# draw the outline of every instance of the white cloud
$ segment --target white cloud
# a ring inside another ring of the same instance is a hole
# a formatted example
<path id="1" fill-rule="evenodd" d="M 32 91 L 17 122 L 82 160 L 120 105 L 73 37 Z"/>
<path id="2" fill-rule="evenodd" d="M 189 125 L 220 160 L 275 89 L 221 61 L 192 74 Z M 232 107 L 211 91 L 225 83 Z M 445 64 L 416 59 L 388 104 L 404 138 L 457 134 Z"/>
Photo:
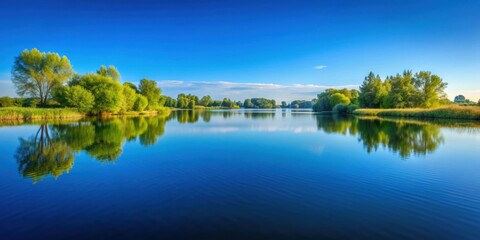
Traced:
<path id="1" fill-rule="evenodd" d="M 355 89 L 359 87 L 357 85 L 332 86 L 309 84 L 285 84 L 263 83 L 244 83 L 221 81 L 201 81 L 197 82 L 173 80 L 166 80 L 162 81 L 157 81 L 159 87 L 161 87 L 163 94 L 174 97 L 181 93 L 189 93 L 200 96 L 209 95 L 215 99 L 220 99 L 227 97 L 236 100 L 243 100 L 247 98 L 260 97 L 274 99 L 278 102 L 283 101 L 290 101 L 299 99 L 306 100 L 310 100 L 316 97 L 317 94 L 328 88 L 342 88 Z"/>
<path id="2" fill-rule="evenodd" d="M 317 65 L 319 66 L 315 66 L 312 68 L 319 70 L 321 70 L 327 67 L 326 65 Z"/>

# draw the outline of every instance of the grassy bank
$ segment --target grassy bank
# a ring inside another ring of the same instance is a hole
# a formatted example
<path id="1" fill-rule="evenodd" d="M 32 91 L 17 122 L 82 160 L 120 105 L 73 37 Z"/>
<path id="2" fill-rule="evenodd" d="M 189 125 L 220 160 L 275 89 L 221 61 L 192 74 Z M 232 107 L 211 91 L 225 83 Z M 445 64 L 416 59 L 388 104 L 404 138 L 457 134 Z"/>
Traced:
<path id="1" fill-rule="evenodd" d="M 444 107 L 429 109 L 422 109 L 418 108 L 410 109 L 358 109 L 353 112 L 353 114 L 363 116 L 395 117 L 412 118 L 425 118 L 448 119 L 459 119 L 476 120 L 480 120 L 480 107 L 474 106 L 466 106 L 450 105 Z"/>
<path id="2" fill-rule="evenodd" d="M 81 118 L 85 116 L 85 115 L 73 109 L 63 108 L 35 108 L 13 107 L 7 107 L 5 108 L 0 108 L 0 120 L 21 120 L 44 119 L 64 119 Z"/>
<path id="3" fill-rule="evenodd" d="M 59 119 L 77 119 L 85 117 L 86 115 L 75 110 L 76 109 L 62 108 L 37 108 L 15 107 L 6 107 L 4 108 L 0 108 L 0 120 L 4 121 L 11 120 L 36 120 Z M 117 115 L 137 116 L 144 115 L 157 115 L 168 116 L 171 112 L 171 108 L 160 108 L 154 111 L 130 112 L 123 114 L 114 114 Z"/>

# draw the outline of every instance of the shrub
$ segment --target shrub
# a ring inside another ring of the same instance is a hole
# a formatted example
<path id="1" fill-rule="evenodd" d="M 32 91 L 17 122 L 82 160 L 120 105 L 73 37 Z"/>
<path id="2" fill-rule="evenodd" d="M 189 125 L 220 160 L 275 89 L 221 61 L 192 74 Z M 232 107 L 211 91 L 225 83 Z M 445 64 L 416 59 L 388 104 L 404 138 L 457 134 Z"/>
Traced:
<path id="1" fill-rule="evenodd" d="M 348 113 L 352 114 L 350 113 L 353 113 L 357 108 L 358 110 L 358 105 L 352 104 L 348 106 Z"/>
<path id="2" fill-rule="evenodd" d="M 65 93 L 65 100 L 67 104 L 67 106 L 76 108 L 79 112 L 89 112 L 93 107 L 95 100 L 95 99 L 92 93 L 80 86 L 75 86 L 71 87 L 67 87 Z"/>
<path id="3" fill-rule="evenodd" d="M 14 106 L 14 102 L 12 98 L 8 97 L 1 97 L 0 100 L 0 107 L 10 107 Z"/>
<path id="4" fill-rule="evenodd" d="M 336 104 L 333 109 L 333 113 L 338 114 L 344 115 L 348 114 L 348 106 L 344 104 Z"/>

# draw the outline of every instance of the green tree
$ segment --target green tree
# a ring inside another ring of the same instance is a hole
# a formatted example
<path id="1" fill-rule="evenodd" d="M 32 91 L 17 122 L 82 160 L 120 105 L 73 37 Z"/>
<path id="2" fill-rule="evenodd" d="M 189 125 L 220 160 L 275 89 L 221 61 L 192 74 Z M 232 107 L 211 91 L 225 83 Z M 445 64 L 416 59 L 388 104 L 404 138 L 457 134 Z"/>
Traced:
<path id="1" fill-rule="evenodd" d="M 118 113 L 121 109 L 124 102 L 123 97 L 123 86 L 119 82 L 112 79 L 112 78 L 96 74 L 85 74 L 79 81 L 79 85 L 92 93 L 95 99 L 95 102 L 91 112 L 96 114 L 97 113 Z"/>
<path id="2" fill-rule="evenodd" d="M 76 108 L 78 111 L 83 112 L 89 112 L 93 107 L 95 100 L 95 98 L 92 93 L 80 86 L 73 86 L 71 87 L 66 87 L 65 94 L 65 101 L 67 105 L 67 106 Z"/>
<path id="3" fill-rule="evenodd" d="M 108 69 L 106 66 L 102 65 L 98 71 L 97 69 L 97 74 L 107 77 L 109 77 L 116 81 L 119 81 L 120 79 L 120 74 L 116 68 L 112 65 L 108 66 Z"/>
<path id="4" fill-rule="evenodd" d="M 391 90 L 385 99 L 385 106 L 391 108 L 401 108 L 416 107 L 416 96 L 418 96 L 416 89 L 414 85 L 414 80 L 413 75 L 411 71 L 404 71 L 402 75 L 398 74 L 394 77 L 390 77 L 391 81 Z"/>
<path id="5" fill-rule="evenodd" d="M 12 69 L 12 81 L 15 85 L 17 94 L 21 96 L 28 96 L 40 99 L 40 104 L 45 105 L 53 88 L 61 85 L 67 81 L 72 74 L 72 67 L 66 55 L 61 57 L 58 53 L 50 53 L 41 52 L 35 48 L 31 50 L 24 50 L 20 55 L 15 58 L 14 65 Z"/>
<path id="6" fill-rule="evenodd" d="M 244 102 L 243 106 L 245 107 L 243 108 L 253 108 L 254 106 L 251 100 L 252 99 L 246 99 Z"/>
<path id="7" fill-rule="evenodd" d="M 447 86 L 440 77 L 436 75 L 432 75 L 431 72 L 426 71 L 422 71 L 415 74 L 414 83 L 415 81 L 415 86 L 418 90 L 418 98 L 417 96 L 418 103 L 417 105 L 422 107 L 429 108 L 440 106 L 442 99 L 446 99 L 446 95 L 444 91 Z"/>
<path id="8" fill-rule="evenodd" d="M 148 100 L 148 104 L 147 109 L 152 110 L 156 109 L 158 108 L 158 104 L 161 94 L 161 89 L 157 87 L 157 85 L 156 81 L 144 78 L 140 81 L 139 90 L 141 94 L 145 96 Z"/>
<path id="9" fill-rule="evenodd" d="M 129 84 L 124 83 L 123 86 L 123 98 L 122 111 L 125 112 L 133 110 L 133 107 L 137 99 L 137 94 L 135 90 L 128 85 Z"/>
<path id="10" fill-rule="evenodd" d="M 336 93 L 332 95 L 329 100 L 330 102 L 330 106 L 337 106 L 335 105 L 340 104 L 349 105 L 351 101 L 350 100 L 350 99 L 343 94 L 341 93 Z"/>
<path id="11" fill-rule="evenodd" d="M 360 92 L 358 96 L 358 104 L 363 107 L 370 108 L 380 108 L 384 101 L 384 100 L 388 93 L 386 87 L 383 83 L 380 77 L 372 72 L 370 72 L 360 87 Z"/>
<path id="12" fill-rule="evenodd" d="M 124 87 L 128 87 L 132 89 L 137 93 L 139 93 L 139 91 L 136 85 L 130 82 L 124 82 Z"/>
<path id="13" fill-rule="evenodd" d="M 203 96 L 200 101 L 200 105 L 205 106 L 205 107 L 209 106 L 212 101 L 212 99 L 208 94 L 207 96 Z"/>
<path id="14" fill-rule="evenodd" d="M 134 111 L 141 111 L 145 110 L 145 109 L 148 105 L 148 99 L 142 95 L 138 94 L 136 96 L 136 100 L 134 105 L 133 108 Z"/>

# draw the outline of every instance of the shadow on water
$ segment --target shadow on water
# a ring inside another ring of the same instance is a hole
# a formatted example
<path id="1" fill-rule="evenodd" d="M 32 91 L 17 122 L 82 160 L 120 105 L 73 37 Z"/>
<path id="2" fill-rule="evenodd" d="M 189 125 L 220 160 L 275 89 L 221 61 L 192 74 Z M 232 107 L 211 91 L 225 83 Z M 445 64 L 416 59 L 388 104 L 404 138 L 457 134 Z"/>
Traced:
<path id="1" fill-rule="evenodd" d="M 125 142 L 135 141 L 144 146 L 155 145 L 160 137 L 164 134 L 166 121 L 175 121 L 181 124 L 192 124 L 201 120 L 207 124 L 213 119 L 228 119 L 234 117 L 244 117 L 247 121 L 258 120 L 294 121 L 298 119 L 308 120 L 314 118 L 318 130 L 330 134 L 339 134 L 352 137 L 357 137 L 368 153 L 377 151 L 380 146 L 398 154 L 403 158 L 407 158 L 412 155 L 426 155 L 432 153 L 445 142 L 441 129 L 445 127 L 453 128 L 465 132 L 479 132 L 478 123 L 465 123 L 442 121 L 422 121 L 391 119 L 347 117 L 323 115 L 316 115 L 308 112 L 262 111 L 236 110 L 238 111 L 218 110 L 220 111 L 174 111 L 169 117 L 122 117 L 107 119 L 98 119 L 64 122 L 40 123 L 38 130 L 30 138 L 19 138 L 19 144 L 15 156 L 20 174 L 37 182 L 45 176 L 51 175 L 56 178 L 70 170 L 73 166 L 75 155 L 82 152 L 101 162 L 114 162 L 121 156 Z M 298 121 L 305 124 L 310 121 Z"/>

